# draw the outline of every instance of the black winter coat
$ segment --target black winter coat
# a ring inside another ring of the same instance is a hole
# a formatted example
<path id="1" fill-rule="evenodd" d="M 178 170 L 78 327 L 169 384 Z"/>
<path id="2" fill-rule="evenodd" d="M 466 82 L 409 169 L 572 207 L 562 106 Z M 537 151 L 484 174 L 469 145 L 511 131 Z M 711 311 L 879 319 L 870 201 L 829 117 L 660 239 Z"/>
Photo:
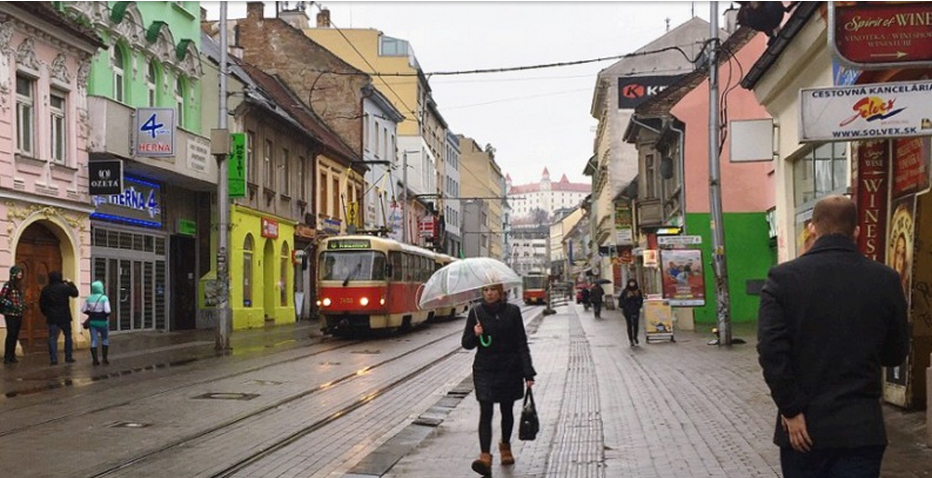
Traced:
<path id="1" fill-rule="evenodd" d="M 758 321 L 758 351 L 764 377 L 780 413 L 788 418 L 804 413 L 808 431 L 815 449 L 873 446 L 887 444 L 880 400 L 882 393 L 881 366 L 899 366 L 907 356 L 909 342 L 906 302 L 898 273 L 889 267 L 863 257 L 851 239 L 840 235 L 830 235 L 819 238 L 808 252 L 799 258 L 772 268 L 762 289 Z M 780 447 L 791 446 L 778 416 L 773 441 Z"/>
<path id="2" fill-rule="evenodd" d="M 626 288 L 623 289 L 619 298 L 619 307 L 621 308 L 624 315 L 629 318 L 638 317 L 643 304 L 643 295 L 639 289 L 633 290 Z"/>
<path id="3" fill-rule="evenodd" d="M 40 308 L 49 325 L 56 324 L 54 325 L 64 326 L 71 323 L 72 319 L 70 300 L 71 297 L 78 297 L 79 293 L 75 285 L 70 282 L 63 282 L 60 272 L 54 271 L 49 273 L 49 283 L 42 289 L 40 297 Z"/>
<path id="4" fill-rule="evenodd" d="M 485 402 L 509 402 L 521 399 L 524 395 L 525 380 L 532 380 L 536 373 L 533 367 L 522 316 L 520 310 L 516 305 L 501 302 L 491 305 L 483 303 L 475 306 L 469 311 L 462 339 L 463 347 L 470 350 L 478 347 L 473 364 L 473 377 L 477 400 Z M 491 342 L 488 347 L 480 345 L 480 338 L 475 335 L 474 329 L 477 319 L 481 323 L 486 341 L 491 337 Z"/>

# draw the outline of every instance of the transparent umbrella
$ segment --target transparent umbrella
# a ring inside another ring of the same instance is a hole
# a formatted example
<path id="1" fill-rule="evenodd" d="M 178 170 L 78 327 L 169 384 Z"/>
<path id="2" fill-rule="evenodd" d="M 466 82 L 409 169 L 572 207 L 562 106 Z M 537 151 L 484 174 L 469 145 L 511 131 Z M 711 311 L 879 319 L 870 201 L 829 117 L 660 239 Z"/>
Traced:
<path id="1" fill-rule="evenodd" d="M 427 309 L 457 305 L 481 298 L 481 289 L 486 286 L 497 284 L 502 284 L 506 289 L 521 285 L 521 277 L 504 263 L 494 259 L 493 258 L 468 258 L 453 262 L 436 271 L 425 284 L 419 300 L 419 308 Z"/>

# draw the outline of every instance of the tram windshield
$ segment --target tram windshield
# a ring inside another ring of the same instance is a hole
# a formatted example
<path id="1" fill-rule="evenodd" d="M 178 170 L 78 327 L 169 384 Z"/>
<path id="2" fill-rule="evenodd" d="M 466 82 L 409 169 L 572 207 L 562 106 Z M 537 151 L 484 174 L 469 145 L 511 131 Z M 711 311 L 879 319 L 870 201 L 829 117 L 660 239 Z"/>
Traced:
<path id="1" fill-rule="evenodd" d="M 328 251 L 321 255 L 319 276 L 321 280 L 335 280 L 347 282 L 358 281 L 385 280 L 385 256 L 382 252 L 368 251 L 342 251 L 334 252 Z"/>
<path id="2" fill-rule="evenodd" d="M 536 289 L 543 289 L 545 284 L 545 276 L 539 275 L 534 275 L 530 276 L 523 276 L 523 287 L 525 290 Z"/>

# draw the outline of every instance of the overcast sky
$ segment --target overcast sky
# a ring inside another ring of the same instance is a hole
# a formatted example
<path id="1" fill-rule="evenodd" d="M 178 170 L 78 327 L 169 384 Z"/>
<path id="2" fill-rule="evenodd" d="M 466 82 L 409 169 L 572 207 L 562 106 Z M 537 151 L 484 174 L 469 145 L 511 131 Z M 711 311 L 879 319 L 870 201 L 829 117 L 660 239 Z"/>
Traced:
<path id="1" fill-rule="evenodd" d="M 375 28 L 387 35 L 409 41 L 424 72 L 457 71 L 576 61 L 630 53 L 665 33 L 668 24 L 673 29 L 694 15 L 709 19 L 709 2 L 360 2 L 325 1 L 320 3 L 330 10 L 332 25 L 339 28 Z M 434 98 L 453 132 L 474 138 L 481 146 L 490 143 L 497 149 L 496 160 L 518 185 L 538 181 L 544 166 L 549 168 L 553 181 L 565 173 L 572 182 L 590 182 L 581 172 L 592 153 L 596 122 L 589 113 L 597 73 L 615 62 L 606 61 L 575 66 L 499 74 L 440 76 L 429 78 Z M 245 17 L 245 2 L 229 2 L 229 18 Z M 212 20 L 220 15 L 216 2 L 202 2 Z M 312 26 L 319 8 L 315 5 L 308 10 Z M 266 2 L 266 15 L 274 15 L 273 2 Z M 720 10 L 726 8 L 730 2 L 720 2 Z"/>

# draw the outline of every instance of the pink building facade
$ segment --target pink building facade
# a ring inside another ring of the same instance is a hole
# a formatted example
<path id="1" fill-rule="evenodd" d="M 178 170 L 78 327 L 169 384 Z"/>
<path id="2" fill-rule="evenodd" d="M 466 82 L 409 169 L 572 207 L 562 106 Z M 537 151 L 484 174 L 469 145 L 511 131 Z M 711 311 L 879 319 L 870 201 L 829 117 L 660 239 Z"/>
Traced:
<path id="1" fill-rule="evenodd" d="M 45 320 L 38 308 L 38 297 L 50 271 L 57 270 L 76 283 L 83 295 L 89 291 L 90 271 L 90 238 L 89 215 L 93 210 L 88 193 L 88 161 L 87 146 L 89 112 L 86 107 L 89 60 L 102 44 L 94 34 L 80 28 L 44 3 L 3 2 L 0 6 L 0 216 L 6 225 L 0 229 L 0 278 L 7 281 L 9 268 L 15 264 L 24 269 L 27 308 L 20 337 L 21 343 L 42 342 L 48 335 Z M 75 326 L 80 318 L 74 301 Z"/>

